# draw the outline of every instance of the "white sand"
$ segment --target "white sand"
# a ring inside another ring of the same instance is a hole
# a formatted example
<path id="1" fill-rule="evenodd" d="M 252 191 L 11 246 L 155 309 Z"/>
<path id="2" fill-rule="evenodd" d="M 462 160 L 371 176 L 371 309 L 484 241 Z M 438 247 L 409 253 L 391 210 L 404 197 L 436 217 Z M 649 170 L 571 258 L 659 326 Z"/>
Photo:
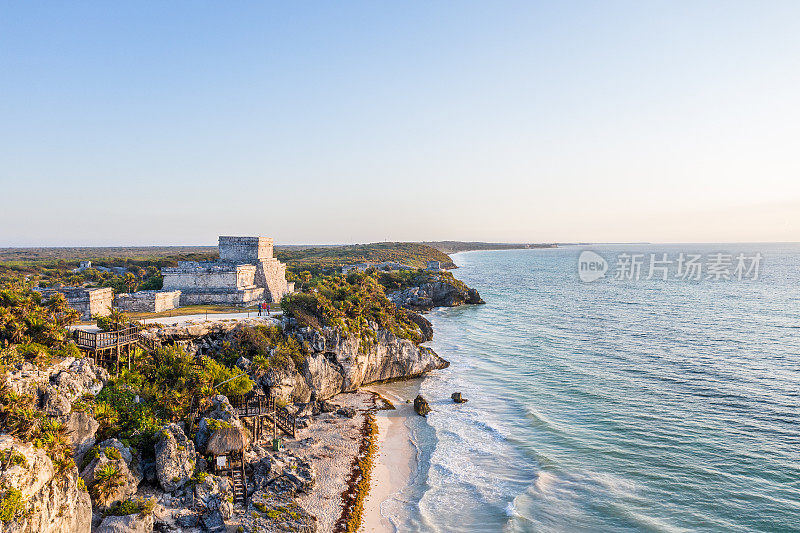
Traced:
<path id="1" fill-rule="evenodd" d="M 343 503 L 341 495 L 345 490 L 352 471 L 352 467 L 361 443 L 365 412 L 373 406 L 373 394 L 368 392 L 358 392 L 338 395 L 330 401 L 343 406 L 354 407 L 360 412 L 352 419 L 333 414 L 319 414 L 308 428 L 298 430 L 295 441 L 287 441 L 286 448 L 311 460 L 316 470 L 316 484 L 311 493 L 298 498 L 298 502 L 318 519 L 318 531 L 325 533 L 331 532 L 334 525 L 341 515 Z"/>
<path id="2" fill-rule="evenodd" d="M 378 442 L 379 450 L 373 469 L 370 492 L 365 501 L 364 510 L 364 521 L 360 530 L 364 532 L 395 532 L 396 528 L 385 515 L 382 505 L 409 485 L 411 474 L 416 467 L 416 453 L 405 417 L 418 416 L 413 409 L 413 405 L 405 403 L 403 396 L 418 391 L 418 385 L 407 383 L 402 394 L 398 397 L 396 385 L 378 385 L 371 388 L 394 403 L 396 409 L 376 411 L 376 420 L 379 430 Z"/>

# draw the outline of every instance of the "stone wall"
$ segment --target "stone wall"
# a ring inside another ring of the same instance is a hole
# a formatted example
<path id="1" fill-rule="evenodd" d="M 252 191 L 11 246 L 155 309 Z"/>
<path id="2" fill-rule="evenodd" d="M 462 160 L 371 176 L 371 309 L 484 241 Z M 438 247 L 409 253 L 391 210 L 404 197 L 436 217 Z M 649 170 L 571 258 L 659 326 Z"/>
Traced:
<path id="1" fill-rule="evenodd" d="M 164 277 L 163 289 L 170 291 L 180 290 L 180 305 L 215 304 L 240 304 L 264 300 L 264 287 L 256 285 L 257 266 L 250 264 L 236 264 L 228 262 L 209 263 L 205 262 L 179 262 L 178 267 L 168 268 L 162 268 L 162 273 Z"/>
<path id="2" fill-rule="evenodd" d="M 246 237 L 220 236 L 218 245 L 219 249 L 220 260 L 236 263 L 244 263 L 255 264 L 261 260 L 273 258 L 273 239 L 266 237 Z"/>
<path id="3" fill-rule="evenodd" d="M 108 316 L 110 312 L 110 308 L 113 304 L 113 291 L 110 287 L 98 288 L 66 287 L 59 288 L 39 289 L 45 299 L 56 292 L 63 294 L 65 297 L 69 306 L 79 312 L 81 316 L 81 320 L 90 320 L 93 315 Z"/>
<path id="4" fill-rule="evenodd" d="M 173 291 L 141 291 L 133 293 L 122 293 L 116 296 L 116 306 L 123 311 L 128 312 L 160 312 L 177 308 L 180 304 L 181 291 L 177 290 Z"/>
<path id="5" fill-rule="evenodd" d="M 251 287 L 251 288 L 236 290 L 219 289 L 187 290 L 181 291 L 180 302 L 180 306 L 193 305 L 216 304 L 226 304 L 235 305 L 263 301 L 265 298 L 265 292 L 264 288 L 258 287 Z"/>
<path id="6" fill-rule="evenodd" d="M 247 288 L 254 286 L 254 279 L 257 268 L 253 265 L 238 265 L 230 263 L 187 262 L 179 262 L 178 267 L 162 268 L 163 290 L 190 290 L 213 289 L 226 289 L 235 290 Z"/>
<path id="7" fill-rule="evenodd" d="M 289 292 L 285 275 L 286 266 L 276 259 L 272 258 L 268 260 L 263 260 L 258 263 L 255 279 L 256 285 L 267 288 L 266 298 L 269 302 L 279 302 L 284 295 Z"/>

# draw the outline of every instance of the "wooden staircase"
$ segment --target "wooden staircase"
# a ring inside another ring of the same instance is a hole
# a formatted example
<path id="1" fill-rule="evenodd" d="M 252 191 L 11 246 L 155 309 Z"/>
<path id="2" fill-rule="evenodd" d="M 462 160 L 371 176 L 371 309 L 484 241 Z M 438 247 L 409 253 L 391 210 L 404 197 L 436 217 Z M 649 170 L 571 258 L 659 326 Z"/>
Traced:
<path id="1" fill-rule="evenodd" d="M 240 503 L 245 504 L 247 496 L 247 483 L 243 458 L 241 454 L 231 455 L 231 471 L 230 469 L 233 492 L 234 503 Z"/>

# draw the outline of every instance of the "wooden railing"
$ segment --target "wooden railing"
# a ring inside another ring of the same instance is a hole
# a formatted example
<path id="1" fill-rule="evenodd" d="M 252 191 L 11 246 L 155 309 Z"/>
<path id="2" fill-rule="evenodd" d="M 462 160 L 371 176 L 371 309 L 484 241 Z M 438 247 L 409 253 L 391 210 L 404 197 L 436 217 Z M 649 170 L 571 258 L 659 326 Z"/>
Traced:
<path id="1" fill-rule="evenodd" d="M 74 337 L 76 344 L 79 348 L 94 350 L 98 350 L 131 344 L 140 340 L 140 327 L 130 324 L 124 328 L 115 331 L 101 332 L 88 332 L 77 328 L 74 332 Z"/>
<path id="2" fill-rule="evenodd" d="M 286 434 L 294 438 L 296 430 L 296 421 L 295 416 L 284 407 L 277 406 L 274 397 L 256 396 L 251 398 L 247 398 L 240 396 L 230 398 L 231 403 L 239 417 L 265 417 L 274 422 L 278 428 Z"/>

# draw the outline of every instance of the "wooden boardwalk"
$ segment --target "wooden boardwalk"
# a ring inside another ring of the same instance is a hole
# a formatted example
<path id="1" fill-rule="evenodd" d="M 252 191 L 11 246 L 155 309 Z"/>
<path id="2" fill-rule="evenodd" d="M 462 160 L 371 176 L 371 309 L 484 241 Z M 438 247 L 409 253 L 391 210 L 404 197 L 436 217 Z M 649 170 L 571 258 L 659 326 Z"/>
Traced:
<path id="1" fill-rule="evenodd" d="M 124 327 L 113 331 L 99 332 L 90 332 L 79 329 L 73 330 L 73 337 L 78 348 L 92 357 L 95 362 L 109 370 L 119 372 L 120 355 L 124 352 L 128 357 L 128 362 L 130 367 L 130 356 L 135 345 L 143 345 L 143 338 L 140 334 L 140 327 L 134 324 L 129 324 Z"/>
<path id="2" fill-rule="evenodd" d="M 234 408 L 239 418 L 250 419 L 254 438 L 257 442 L 263 437 L 264 427 L 264 421 L 267 420 L 273 427 L 273 434 L 279 430 L 295 439 L 296 427 L 296 418 L 284 407 L 277 406 L 275 398 L 271 396 L 256 395 L 248 398 L 240 396 L 230 398 L 231 404 Z"/>

